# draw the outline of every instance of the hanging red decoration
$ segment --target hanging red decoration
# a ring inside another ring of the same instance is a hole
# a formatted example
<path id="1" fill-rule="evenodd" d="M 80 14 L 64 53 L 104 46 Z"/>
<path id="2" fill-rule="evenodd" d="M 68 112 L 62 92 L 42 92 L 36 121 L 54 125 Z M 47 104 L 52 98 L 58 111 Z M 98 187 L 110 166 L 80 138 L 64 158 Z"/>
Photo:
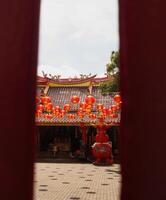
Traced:
<path id="1" fill-rule="evenodd" d="M 61 111 L 60 107 L 59 106 L 55 106 L 53 109 L 53 113 L 57 116 Z"/>
<path id="2" fill-rule="evenodd" d="M 97 110 L 101 111 L 103 108 L 103 104 L 97 104 L 96 106 Z"/>
<path id="3" fill-rule="evenodd" d="M 92 120 L 96 119 L 96 115 L 92 113 L 90 113 L 89 116 L 89 118 L 94 119 Z"/>
<path id="4" fill-rule="evenodd" d="M 78 114 L 79 118 L 83 118 L 84 116 L 84 112 L 82 108 L 79 108 L 77 111 L 77 116 Z"/>
<path id="5" fill-rule="evenodd" d="M 51 111 L 53 108 L 53 104 L 52 103 L 48 103 L 47 105 L 46 103 L 46 109 L 47 111 Z"/>
<path id="6" fill-rule="evenodd" d="M 87 115 L 88 113 L 88 116 L 90 112 L 91 114 L 92 108 L 91 107 L 87 107 L 85 111 Z"/>
<path id="7" fill-rule="evenodd" d="M 50 120 L 54 117 L 53 116 L 52 114 L 45 114 L 45 116 L 44 117 L 49 120 Z"/>
<path id="8" fill-rule="evenodd" d="M 104 121 L 105 117 L 104 115 L 100 115 L 98 118 L 99 122 L 99 125 L 102 126 L 103 126 Z"/>
<path id="9" fill-rule="evenodd" d="M 117 110 L 120 110 L 121 106 L 121 104 L 119 103 L 116 104 Z"/>
<path id="10" fill-rule="evenodd" d="M 75 104 L 79 103 L 79 99 L 80 100 L 78 96 L 77 95 L 73 95 L 71 99 L 71 101 L 74 105 Z"/>
<path id="11" fill-rule="evenodd" d="M 64 113 L 60 112 L 57 116 L 59 118 L 63 118 L 64 117 Z"/>
<path id="12" fill-rule="evenodd" d="M 58 115 L 59 118 L 63 118 L 65 116 L 66 112 L 65 110 L 61 110 Z"/>
<path id="13" fill-rule="evenodd" d="M 37 118 L 41 117 L 42 111 L 41 110 L 37 110 L 36 112 L 36 116 Z"/>
<path id="14" fill-rule="evenodd" d="M 108 109 L 104 107 L 103 106 L 102 112 L 104 115 L 108 115 L 109 113 Z"/>
<path id="15" fill-rule="evenodd" d="M 108 109 L 108 114 L 111 115 L 113 114 L 113 112 L 111 108 Z"/>
<path id="16" fill-rule="evenodd" d="M 115 105 L 113 105 L 110 107 L 113 113 L 117 111 L 117 106 Z"/>
<path id="17" fill-rule="evenodd" d="M 80 104 L 80 108 L 85 109 L 87 108 L 88 104 L 85 102 L 81 102 Z"/>
<path id="18" fill-rule="evenodd" d="M 88 95 L 85 99 L 85 102 L 89 105 L 90 105 L 94 104 L 96 100 L 92 95 Z"/>
<path id="19" fill-rule="evenodd" d="M 68 114 L 68 119 L 72 120 L 75 119 L 75 115 L 73 114 Z"/>
<path id="20" fill-rule="evenodd" d="M 79 108 L 77 111 L 77 113 L 83 113 L 85 110 L 83 108 Z"/>
<path id="21" fill-rule="evenodd" d="M 82 119 L 82 118 L 85 116 L 81 113 L 76 114 L 78 115 L 78 117 Z"/>
<path id="22" fill-rule="evenodd" d="M 54 109 L 56 112 L 60 112 L 60 110 L 61 110 L 59 106 L 55 106 Z"/>
<path id="23" fill-rule="evenodd" d="M 120 110 L 122 105 L 122 104 L 121 100 L 120 102 L 116 104 L 118 110 Z"/>
<path id="24" fill-rule="evenodd" d="M 46 96 L 42 96 L 41 99 L 42 104 L 46 104 L 45 105 L 49 103 L 50 101 L 51 103 L 51 101 L 50 97 Z"/>
<path id="25" fill-rule="evenodd" d="M 114 96 L 114 100 L 116 103 L 120 103 L 121 101 L 121 96 L 118 94 Z"/>
<path id="26" fill-rule="evenodd" d="M 66 111 L 65 110 L 61 110 L 60 113 L 64 115 L 65 115 Z"/>
<path id="27" fill-rule="evenodd" d="M 100 119 L 98 120 L 103 120 L 107 117 L 106 116 L 105 114 L 101 114 L 98 118 Z"/>
<path id="28" fill-rule="evenodd" d="M 41 104 L 40 104 L 36 106 L 36 110 L 44 111 L 42 110 L 44 110 L 44 106 Z"/>
<path id="29" fill-rule="evenodd" d="M 67 113 L 70 109 L 70 105 L 69 104 L 65 104 L 64 107 L 64 109 Z"/>
<path id="30" fill-rule="evenodd" d="M 110 115 L 111 119 L 112 117 L 113 119 L 118 118 L 118 114 L 114 114 Z"/>

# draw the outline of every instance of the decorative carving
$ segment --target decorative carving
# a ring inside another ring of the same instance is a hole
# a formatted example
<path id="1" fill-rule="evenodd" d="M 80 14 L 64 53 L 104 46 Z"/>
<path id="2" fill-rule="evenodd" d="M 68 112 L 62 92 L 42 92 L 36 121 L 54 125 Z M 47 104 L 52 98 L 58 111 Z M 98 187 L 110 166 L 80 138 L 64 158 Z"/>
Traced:
<path id="1" fill-rule="evenodd" d="M 43 77 L 46 78 L 47 78 L 47 74 L 43 71 L 42 70 Z"/>
<path id="2" fill-rule="evenodd" d="M 83 79 L 90 78 L 92 74 L 90 72 L 88 75 L 82 74 L 80 74 L 80 78 Z"/>
<path id="3" fill-rule="evenodd" d="M 53 80 L 59 80 L 61 76 L 62 75 L 53 75 L 49 74 L 50 79 Z"/>
<path id="4" fill-rule="evenodd" d="M 42 72 L 44 78 L 48 78 L 55 81 L 59 81 L 61 77 L 62 76 L 58 74 L 56 75 L 48 74 L 43 71 Z M 90 72 L 88 75 L 84 74 L 80 74 L 80 77 L 81 81 L 83 79 L 87 79 L 93 76 L 92 75 Z M 79 77 L 75 76 L 74 77 L 73 79 L 79 79 Z M 71 79 L 73 78 L 69 77 L 69 81 L 73 80 Z"/>
<path id="5" fill-rule="evenodd" d="M 61 76 L 62 75 L 56 75 L 56 79 L 58 79 L 59 80 Z"/>

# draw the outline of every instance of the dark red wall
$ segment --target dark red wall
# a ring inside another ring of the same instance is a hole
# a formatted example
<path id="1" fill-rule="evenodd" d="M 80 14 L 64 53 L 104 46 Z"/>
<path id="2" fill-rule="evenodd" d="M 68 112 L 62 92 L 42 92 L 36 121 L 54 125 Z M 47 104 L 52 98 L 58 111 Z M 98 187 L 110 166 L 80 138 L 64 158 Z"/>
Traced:
<path id="1" fill-rule="evenodd" d="M 6 0 L 1 1 L 0 12 L 0 95 L 0 171 L 0 200 L 32 200 L 32 188 L 33 170 L 34 144 L 33 140 L 34 136 L 34 116 L 33 112 L 34 108 L 35 86 L 37 59 L 38 26 L 39 6 L 39 0 Z"/>
<path id="2" fill-rule="evenodd" d="M 166 1 L 162 0 L 120 0 L 120 32 L 121 82 L 121 88 L 123 100 L 122 122 L 121 133 L 121 148 L 122 170 L 123 179 L 122 194 L 122 200 L 166 200 L 166 161 L 165 157 L 166 147 L 166 77 L 166 11 Z"/>
<path id="3" fill-rule="evenodd" d="M 166 111 L 166 97 L 165 93 L 166 89 L 166 46 L 165 42 L 166 32 L 165 19 L 166 21 L 166 1 L 162 0 L 120 0 L 120 32 L 121 82 L 121 87 L 123 103 L 121 134 L 121 154 L 123 182 L 121 200 L 166 200 L 166 194 L 165 188 L 166 184 L 166 162 L 165 158 L 166 140 L 165 115 Z M 37 44 L 38 28 L 39 6 L 39 0 L 6 0 L 1 2 L 0 13 L 0 63 L 1 67 L 0 76 L 0 91 L 1 95 L 0 104 L 1 108 L 0 121 L 1 140 L 0 147 L 0 178 L 1 182 L 0 195 L 0 199 L 5 200 L 32 200 L 32 191 L 34 146 L 33 142 L 34 130 L 34 116 L 32 111 L 34 110 L 35 84 L 37 60 Z"/>

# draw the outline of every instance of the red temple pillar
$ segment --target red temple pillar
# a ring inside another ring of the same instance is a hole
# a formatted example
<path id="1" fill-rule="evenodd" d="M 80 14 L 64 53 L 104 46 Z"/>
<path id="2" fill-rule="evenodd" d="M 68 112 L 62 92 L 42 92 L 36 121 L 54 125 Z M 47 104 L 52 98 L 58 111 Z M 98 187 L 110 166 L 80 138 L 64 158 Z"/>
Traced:
<path id="1" fill-rule="evenodd" d="M 83 127 L 81 127 L 82 136 L 82 140 L 84 143 L 85 145 L 87 142 L 87 127 L 85 126 Z"/>
<path id="2" fill-rule="evenodd" d="M 37 53 L 38 45 L 38 33 L 39 11 L 39 0 L 6 0 L 1 1 L 0 10 L 0 22 L 1 26 L 0 35 L 0 60 L 1 64 L 0 81 L 0 88 L 1 96 L 0 103 L 1 107 L 0 122 L 1 141 L 0 142 L 0 177 L 1 181 L 0 188 L 0 199 L 5 200 L 32 200 L 33 194 L 32 195 L 33 187 L 33 169 L 35 149 L 34 147 L 35 127 L 35 104 L 36 82 Z"/>
<path id="3" fill-rule="evenodd" d="M 165 187 L 166 185 L 166 161 L 165 157 L 166 145 L 166 128 L 165 124 L 166 118 L 166 48 L 166 21 L 166 1 L 162 0 L 120 0 L 120 54 L 121 88 L 121 92 L 123 104 L 122 109 L 121 132 L 121 150 L 122 176 L 122 193 L 121 200 L 166 200 L 166 195 Z"/>
<path id="4" fill-rule="evenodd" d="M 85 125 L 82 121 L 80 124 L 80 127 L 82 135 L 82 140 L 84 143 L 85 145 L 87 142 L 87 126 L 85 126 Z"/>

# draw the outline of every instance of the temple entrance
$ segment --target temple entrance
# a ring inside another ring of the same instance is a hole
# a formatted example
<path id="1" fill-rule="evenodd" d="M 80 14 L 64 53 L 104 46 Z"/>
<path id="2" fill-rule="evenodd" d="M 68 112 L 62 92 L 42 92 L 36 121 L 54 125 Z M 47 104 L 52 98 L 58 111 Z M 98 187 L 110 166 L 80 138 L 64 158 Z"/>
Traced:
<path id="1" fill-rule="evenodd" d="M 38 127 L 38 157 L 41 158 L 47 158 L 60 159 L 58 158 L 67 159 L 73 158 L 77 155 L 74 154 L 81 148 L 81 133 L 79 129 L 79 127 L 69 126 L 46 126 L 42 127 Z"/>
<path id="2" fill-rule="evenodd" d="M 92 151 L 91 147 L 94 143 L 95 141 L 96 129 L 92 127 L 91 126 L 87 127 L 86 134 L 86 138 L 83 138 L 82 131 L 80 126 L 38 126 L 37 129 L 37 137 L 38 159 L 50 159 L 55 160 L 62 159 L 89 161 L 93 161 Z M 117 127 L 112 127 L 106 131 L 109 137 L 112 144 L 113 153 L 115 157 L 117 156 L 118 146 L 118 134 Z"/>

